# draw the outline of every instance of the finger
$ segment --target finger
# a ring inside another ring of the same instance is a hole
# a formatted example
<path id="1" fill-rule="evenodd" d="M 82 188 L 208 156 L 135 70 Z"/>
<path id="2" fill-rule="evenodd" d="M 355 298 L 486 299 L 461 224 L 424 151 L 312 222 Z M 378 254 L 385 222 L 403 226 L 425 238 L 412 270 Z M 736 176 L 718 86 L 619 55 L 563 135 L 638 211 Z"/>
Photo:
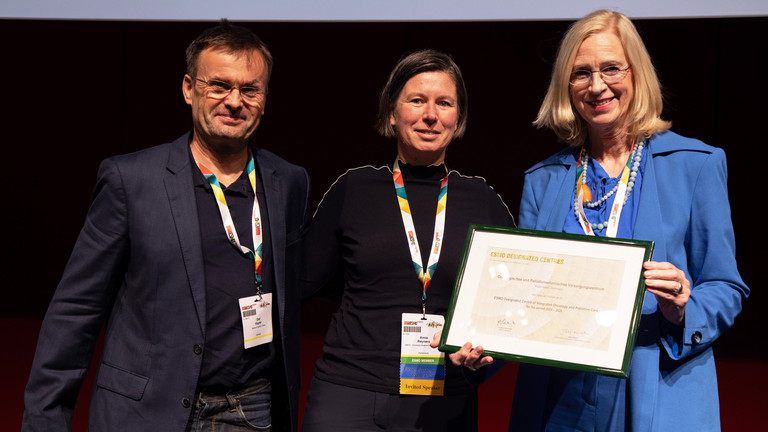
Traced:
<path id="1" fill-rule="evenodd" d="M 676 295 L 665 289 L 661 290 L 650 288 L 646 290 L 655 296 L 659 304 L 666 303 L 672 305 L 677 308 L 684 308 L 688 302 L 689 296 L 689 292 L 684 291 L 680 294 Z"/>
<path id="2" fill-rule="evenodd" d="M 495 360 L 490 356 L 484 356 L 479 360 L 477 368 L 487 366 L 495 362 Z"/>
<path id="3" fill-rule="evenodd" d="M 439 346 L 439 342 L 441 337 L 441 331 L 438 331 L 438 332 L 434 334 L 432 342 L 430 343 L 430 347 L 432 348 L 436 348 Z"/>
<path id="4" fill-rule="evenodd" d="M 678 269 L 674 265 L 668 262 L 647 261 L 643 263 L 643 267 L 647 270 L 652 270 L 657 269 L 661 270 L 672 269 Z"/>
<path id="5" fill-rule="evenodd" d="M 643 276 L 648 280 L 654 280 L 673 281 L 677 282 L 684 279 L 684 275 L 680 272 L 676 270 L 666 270 L 656 269 L 654 270 L 649 270 L 645 271 Z"/>
<path id="6" fill-rule="evenodd" d="M 478 346 L 473 351 L 472 355 L 465 360 L 464 365 L 466 367 L 473 371 L 485 366 L 492 364 L 495 360 L 490 356 L 483 356 L 484 350 L 482 347 Z"/>
<path id="7" fill-rule="evenodd" d="M 481 346 L 478 346 L 471 350 L 471 351 L 463 363 L 463 365 L 471 370 L 475 370 L 481 366 L 481 357 L 484 350 Z"/>
<path id="8" fill-rule="evenodd" d="M 676 296 L 680 295 L 683 291 L 684 290 L 684 286 L 682 283 L 678 282 L 677 283 L 678 286 L 677 286 L 672 293 L 672 294 Z"/>
<path id="9" fill-rule="evenodd" d="M 674 281 L 673 289 L 678 289 L 678 283 L 682 284 L 685 279 L 685 274 L 675 266 L 673 264 L 666 262 L 654 262 L 650 261 L 643 264 L 646 271 L 644 271 L 643 275 L 647 280 L 651 280 L 655 279 L 667 281 Z"/>
<path id="10" fill-rule="evenodd" d="M 646 278 L 645 282 L 646 286 L 661 292 L 664 292 L 672 296 L 679 296 L 690 292 L 690 284 L 682 272 L 676 272 L 672 275 L 666 274 L 668 275 L 651 274 L 655 277 Z"/>
<path id="11" fill-rule="evenodd" d="M 654 278 L 655 279 L 646 279 L 645 283 L 648 288 L 655 290 L 659 292 L 671 295 L 678 290 L 679 283 L 673 280 L 658 279 Z"/>
<path id="12" fill-rule="evenodd" d="M 449 357 L 452 363 L 457 366 L 464 364 L 467 358 L 470 354 L 472 349 L 472 344 L 469 342 L 467 342 L 457 351 L 449 355 Z"/>
<path id="13" fill-rule="evenodd" d="M 659 268 L 647 269 L 644 273 L 645 280 L 646 285 L 660 291 L 665 291 L 671 295 L 678 296 L 689 290 L 690 285 L 683 272 L 672 265 L 668 263 L 658 263 L 660 267 L 666 267 L 663 269 Z"/>
<path id="14" fill-rule="evenodd" d="M 469 362 L 473 363 L 477 361 L 481 358 L 484 349 L 481 345 L 477 347 L 473 348 L 469 354 L 465 362 L 465 363 Z"/>
<path id="15" fill-rule="evenodd" d="M 662 300 L 672 302 L 676 304 L 682 300 L 682 294 L 678 295 L 673 294 L 670 289 L 664 288 L 658 289 L 660 288 L 654 288 L 647 285 L 646 290 L 657 297 L 658 300 Z"/>

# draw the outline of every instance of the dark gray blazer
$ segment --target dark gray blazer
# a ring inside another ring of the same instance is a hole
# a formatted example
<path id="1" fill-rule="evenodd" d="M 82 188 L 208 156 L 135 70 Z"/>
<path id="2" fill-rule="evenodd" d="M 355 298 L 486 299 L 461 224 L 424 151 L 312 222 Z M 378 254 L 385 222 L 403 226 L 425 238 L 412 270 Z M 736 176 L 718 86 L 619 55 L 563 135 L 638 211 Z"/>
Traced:
<path id="1" fill-rule="evenodd" d="M 201 350 L 206 334 L 206 300 L 200 235 L 188 145 L 191 134 L 186 134 L 173 142 L 103 161 L 87 217 L 43 323 L 25 396 L 23 431 L 62 431 L 71 429 L 71 420 L 76 397 L 92 358 L 93 348 L 106 321 L 103 352 L 90 404 L 89 431 L 183 431 L 188 421 L 202 362 Z M 264 150 L 252 148 L 266 194 L 274 261 L 280 356 L 284 369 L 290 419 L 283 419 L 294 432 L 297 428 L 299 377 L 299 327 L 300 297 L 297 282 L 301 237 L 309 218 L 309 181 L 306 171 Z"/>

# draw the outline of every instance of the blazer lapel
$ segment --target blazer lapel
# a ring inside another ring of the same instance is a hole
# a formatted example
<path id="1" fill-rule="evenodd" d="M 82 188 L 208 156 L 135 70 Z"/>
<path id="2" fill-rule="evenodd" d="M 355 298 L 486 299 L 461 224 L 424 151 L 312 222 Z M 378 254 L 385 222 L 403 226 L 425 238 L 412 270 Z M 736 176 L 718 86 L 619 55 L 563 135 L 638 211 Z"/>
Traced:
<path id="1" fill-rule="evenodd" d="M 258 148 L 253 148 L 259 172 L 263 185 L 267 206 L 267 212 L 269 219 L 269 230 L 271 242 L 271 252 L 275 277 L 275 300 L 278 307 L 278 314 L 281 330 L 283 329 L 285 310 L 285 286 L 284 276 L 279 270 L 285 268 L 286 232 L 285 204 L 281 188 L 282 187 L 279 174 L 269 163 Z M 286 271 L 293 271 L 291 268 Z"/>
<path id="2" fill-rule="evenodd" d="M 560 155 L 560 163 L 565 167 L 560 172 L 557 177 L 551 180 L 547 186 L 546 197 L 543 201 L 544 205 L 538 214 L 549 216 L 545 218 L 539 218 L 536 229 L 543 230 L 561 232 L 563 228 L 565 219 L 568 215 L 575 186 L 576 176 L 575 159 L 571 153 L 565 153 Z M 548 197 L 555 197 L 551 199 Z"/>
<path id="3" fill-rule="evenodd" d="M 647 335 L 638 334 L 633 354 L 630 377 L 651 377 L 647 379 L 630 379 L 629 386 L 632 397 L 631 411 L 638 414 L 632 418 L 633 430 L 653 430 L 652 424 L 656 403 L 658 382 L 655 378 L 659 373 L 659 349 L 656 343 L 643 342 L 649 337 L 652 342 L 656 342 L 655 333 Z M 640 194 L 640 201 L 633 234 L 633 238 L 644 240 L 654 240 L 653 261 L 666 261 L 667 252 L 664 237 L 659 235 L 659 229 L 663 226 L 658 191 L 658 184 L 653 162 L 652 145 L 649 141 L 648 146 L 649 153 L 645 165 Z M 640 327 L 656 328 L 658 304 L 653 294 L 645 292 L 641 320 L 653 320 L 655 323 Z"/>
<path id="4" fill-rule="evenodd" d="M 205 335 L 206 326 L 205 279 L 203 268 L 203 263 L 201 239 L 194 189 L 192 171 L 193 167 L 190 162 L 188 146 L 188 135 L 184 135 L 172 143 L 167 168 L 169 172 L 164 181 L 166 191 L 175 225 L 177 238 L 180 246 L 180 250 L 185 266 L 192 297 L 195 305 L 200 326 L 201 333 Z"/>
<path id="5" fill-rule="evenodd" d="M 658 185 L 654 165 L 654 155 L 652 151 L 647 158 L 643 175 L 638 212 L 633 237 L 638 239 L 655 241 L 654 247 L 653 260 L 658 261 L 666 261 L 667 252 L 664 237 L 658 235 L 659 227 L 663 226 L 661 210 L 658 193 Z"/>

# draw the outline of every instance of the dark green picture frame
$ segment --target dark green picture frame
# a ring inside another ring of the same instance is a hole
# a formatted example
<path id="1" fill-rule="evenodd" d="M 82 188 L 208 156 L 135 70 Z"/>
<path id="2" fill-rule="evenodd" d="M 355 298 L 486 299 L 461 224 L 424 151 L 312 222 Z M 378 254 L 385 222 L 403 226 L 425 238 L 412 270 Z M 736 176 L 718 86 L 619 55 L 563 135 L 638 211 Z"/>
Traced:
<path id="1" fill-rule="evenodd" d="M 552 359 L 545 356 L 533 356 L 507 349 L 501 351 L 494 347 L 484 346 L 485 351 L 484 355 L 489 355 L 493 358 L 597 373 L 627 378 L 637 331 L 639 326 L 645 290 L 645 285 L 642 273 L 642 263 L 651 259 L 654 246 L 653 241 L 611 238 L 531 230 L 483 225 L 471 225 L 467 235 L 464 251 L 441 338 L 439 348 L 442 352 L 457 352 L 465 342 L 474 342 L 470 340 L 452 344 L 447 342 L 451 337 L 451 330 L 457 305 L 461 300 L 463 304 L 469 303 L 461 295 L 462 285 L 465 281 L 467 265 L 471 258 L 473 242 L 478 232 L 499 237 L 499 241 L 504 244 L 515 241 L 520 236 L 530 236 L 568 242 L 584 242 L 584 249 L 589 249 L 590 244 L 598 243 L 614 248 L 639 248 L 639 250 L 633 250 L 631 254 L 636 257 L 642 252 L 642 262 L 636 263 L 639 268 L 639 278 L 635 286 L 622 287 L 621 289 L 634 289 L 634 297 L 631 316 L 624 346 L 620 367 L 608 367 L 581 361 L 573 362 Z M 634 266 L 634 262 L 627 261 L 627 265 Z M 563 348 L 566 355 L 569 348 Z M 481 252 L 474 252 L 476 257 Z M 513 337 L 509 342 L 514 343 Z"/>

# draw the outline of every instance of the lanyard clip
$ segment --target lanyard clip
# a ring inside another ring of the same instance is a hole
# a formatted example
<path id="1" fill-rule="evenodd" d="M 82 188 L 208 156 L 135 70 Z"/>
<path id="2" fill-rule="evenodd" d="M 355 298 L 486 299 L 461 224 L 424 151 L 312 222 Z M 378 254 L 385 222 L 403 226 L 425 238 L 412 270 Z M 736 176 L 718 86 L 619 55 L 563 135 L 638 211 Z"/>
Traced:
<path id="1" fill-rule="evenodd" d="M 256 283 L 255 281 L 256 290 L 256 294 L 258 297 L 258 301 L 262 301 L 263 297 L 262 292 L 262 286 L 263 286 L 262 282 L 257 281 Z"/>

